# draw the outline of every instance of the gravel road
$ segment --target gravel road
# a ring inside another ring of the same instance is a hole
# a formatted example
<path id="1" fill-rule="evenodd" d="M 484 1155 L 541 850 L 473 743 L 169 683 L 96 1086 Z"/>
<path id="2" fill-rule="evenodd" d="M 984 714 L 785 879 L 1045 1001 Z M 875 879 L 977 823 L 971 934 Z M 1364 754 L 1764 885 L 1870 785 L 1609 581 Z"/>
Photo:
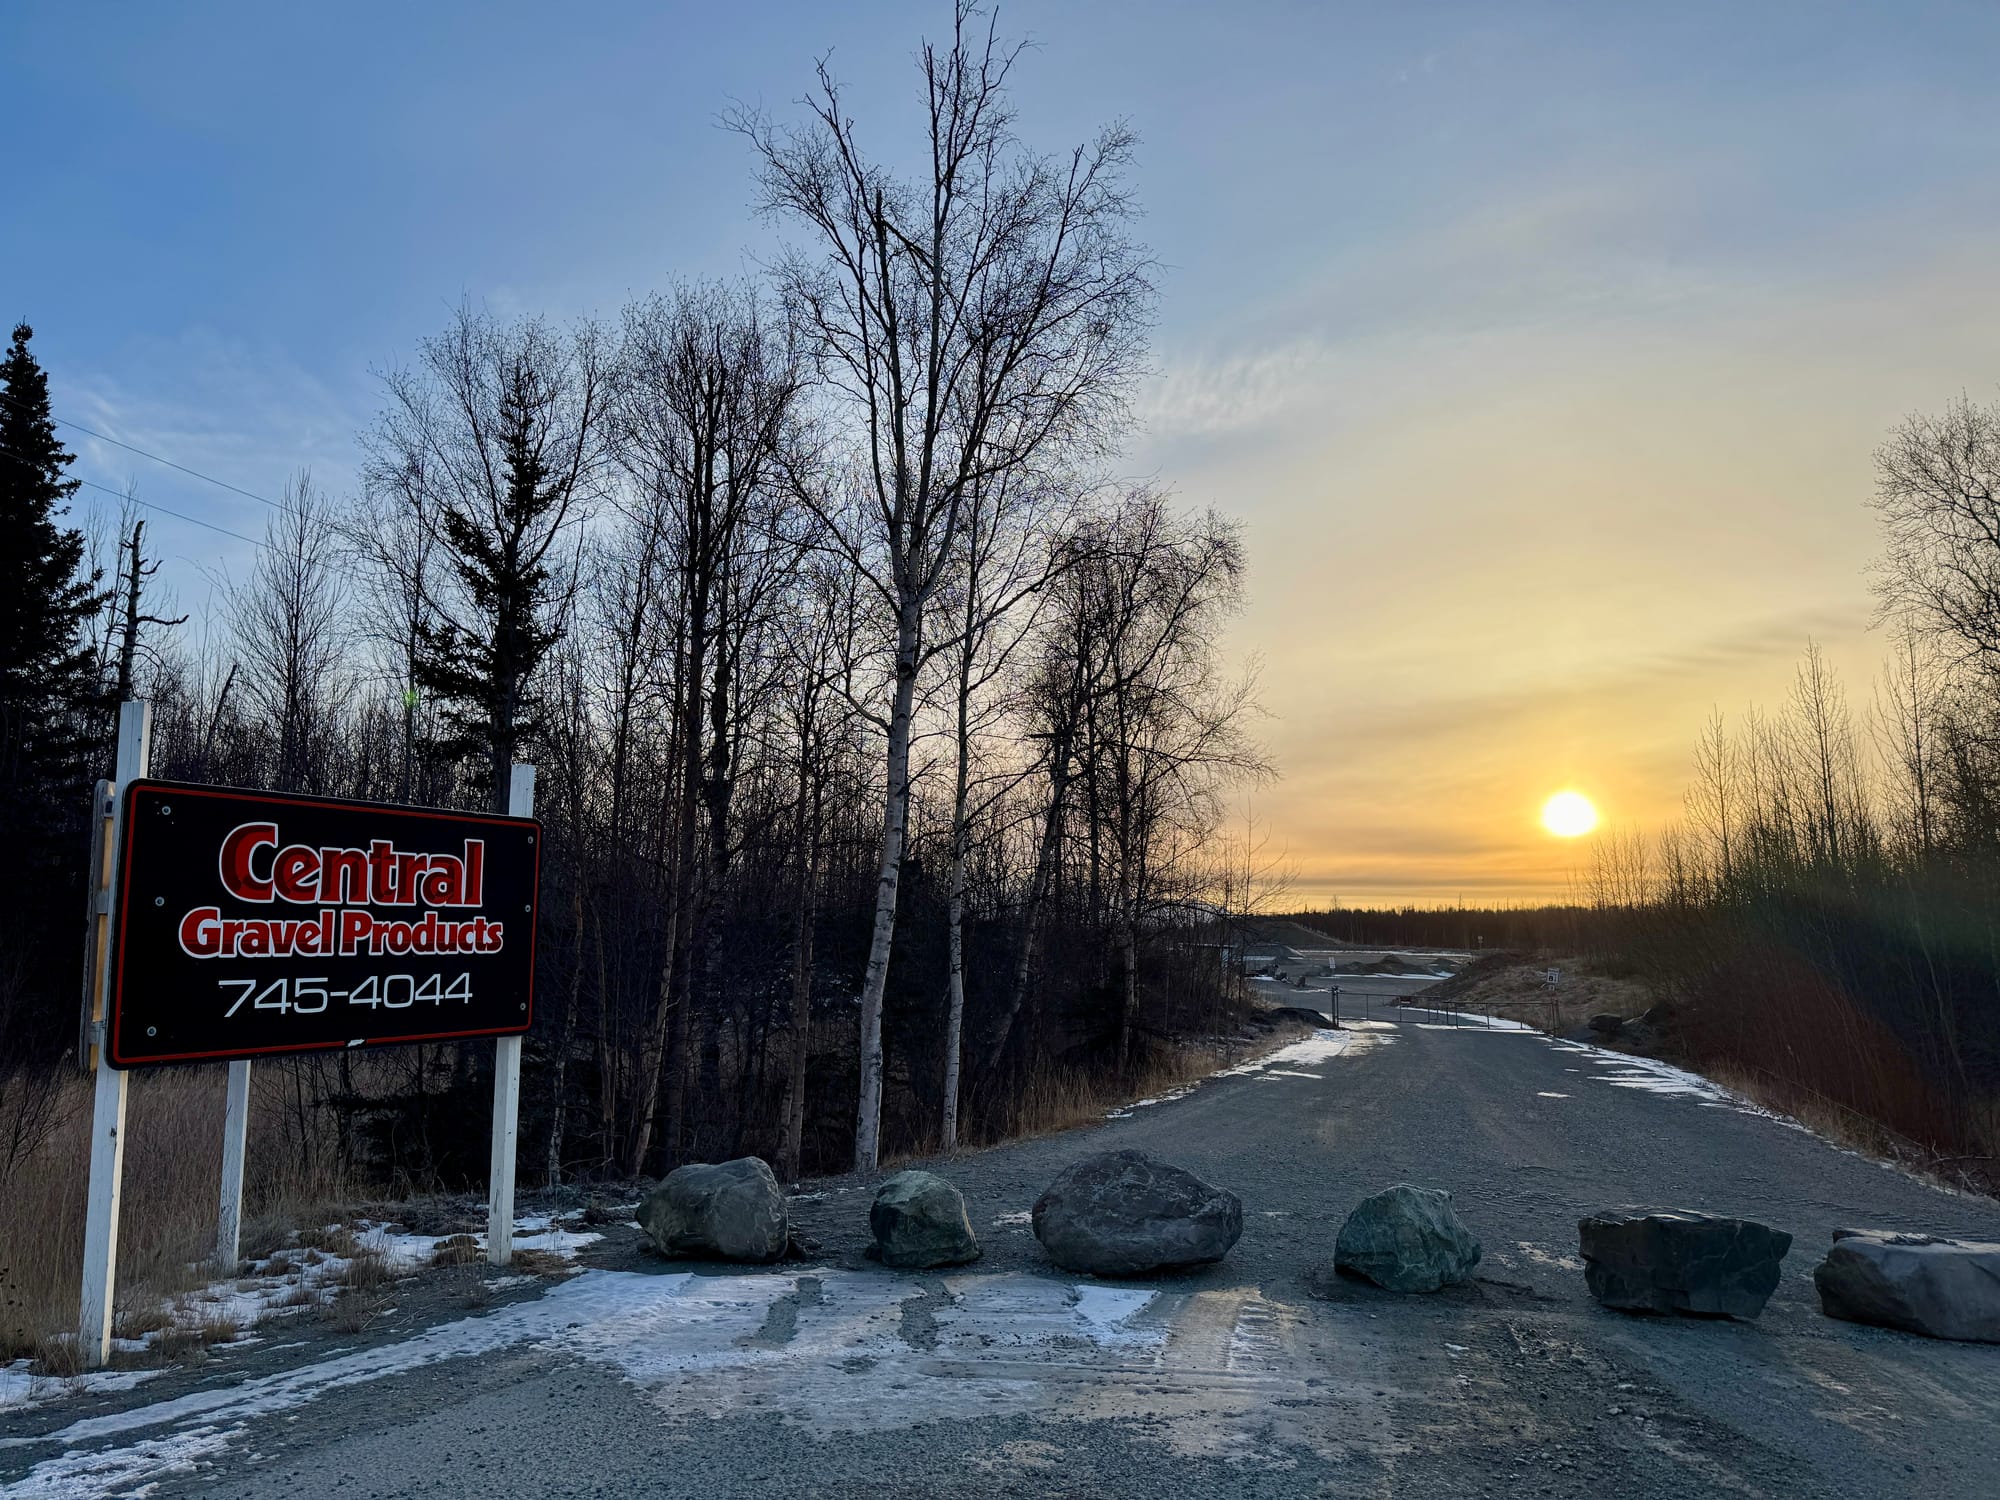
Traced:
<path id="1" fill-rule="evenodd" d="M 0 1495 L 189 1494 L 254 1497 L 859 1495 L 1216 1496 L 1991 1496 L 2000 1491 L 2000 1347 L 1944 1344 L 1823 1319 L 1808 1274 L 1836 1226 L 1895 1226 L 2000 1240 L 2000 1205 L 1934 1190 L 1665 1071 L 1525 1032 L 1477 1030 L 1407 1010 L 1089 1129 L 969 1155 L 943 1168 L 965 1191 L 988 1253 L 963 1273 L 895 1276 L 863 1258 L 870 1178 L 813 1183 L 794 1205 L 798 1228 L 819 1243 L 815 1261 L 756 1271 L 659 1262 L 624 1231 L 594 1249 L 589 1270 L 551 1287 L 505 1285 L 476 1313 L 409 1282 L 401 1321 L 362 1338 L 285 1335 L 123 1394 L 52 1405 L 0 1422 Z M 1142 1147 L 1234 1189 L 1245 1202 L 1245 1234 L 1225 1263 L 1176 1279 L 1079 1285 L 1047 1265 L 1025 1224 L 1026 1209 L 1055 1172 L 1084 1153 L 1117 1146 Z M 1757 1324 L 1627 1317 L 1595 1306 L 1575 1260 L 1576 1218 L 1595 1209 L 1689 1207 L 1759 1218 L 1796 1236 L 1782 1286 Z M 1475 1285 L 1427 1298 L 1398 1298 L 1328 1274 L 1334 1231 L 1355 1200 L 1399 1180 L 1448 1188 L 1487 1250 Z"/>

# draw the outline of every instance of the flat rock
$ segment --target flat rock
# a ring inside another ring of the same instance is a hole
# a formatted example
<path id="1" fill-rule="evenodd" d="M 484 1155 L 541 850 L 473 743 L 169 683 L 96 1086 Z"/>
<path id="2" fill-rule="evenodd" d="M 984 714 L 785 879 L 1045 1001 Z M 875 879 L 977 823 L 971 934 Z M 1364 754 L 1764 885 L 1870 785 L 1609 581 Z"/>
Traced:
<path id="1" fill-rule="evenodd" d="M 1453 1208 L 1450 1192 L 1398 1183 L 1364 1200 L 1350 1213 L 1339 1231 L 1336 1246 L 1336 1267 L 1394 1292 L 1425 1293 L 1468 1281 L 1483 1249 Z"/>
<path id="2" fill-rule="evenodd" d="M 1949 1240 L 1922 1234 L 1836 1229 L 1833 1247 L 1813 1273 L 1824 1313 L 1835 1318 L 1897 1329 L 1941 1339 L 2000 1343 L 2000 1244 Z"/>
<path id="3" fill-rule="evenodd" d="M 1054 1261 L 1065 1269 L 1099 1275 L 1131 1275 L 1203 1264 L 1221 1259 L 1242 1234 L 1242 1206 L 1235 1194 L 1208 1184 L 1190 1172 L 1130 1149 L 1094 1154 L 1075 1163 L 1058 1176 L 1032 1207 L 1032 1230 Z"/>
<path id="4" fill-rule="evenodd" d="M 883 1264 L 898 1269 L 918 1269 L 964 1264 L 977 1259 L 981 1253 L 962 1195 L 948 1180 L 928 1172 L 906 1169 L 883 1182 L 872 1201 L 869 1218 L 876 1250 Z"/>
<path id="5" fill-rule="evenodd" d="M 785 1254 L 789 1233 L 787 1201 L 768 1165 L 759 1158 L 747 1157 L 720 1164 L 693 1164 L 674 1169 L 640 1205 L 638 1222 L 662 1255 L 759 1262 L 775 1262 Z"/>
<path id="6" fill-rule="evenodd" d="M 1755 1222 L 1692 1212 L 1658 1212 L 1633 1216 L 1589 1216 L 1579 1222 L 1580 1244 L 1588 1287 L 1599 1302 L 1619 1310 L 1755 1319 L 1779 1283 L 1781 1263 L 1791 1244 L 1791 1235 Z"/>

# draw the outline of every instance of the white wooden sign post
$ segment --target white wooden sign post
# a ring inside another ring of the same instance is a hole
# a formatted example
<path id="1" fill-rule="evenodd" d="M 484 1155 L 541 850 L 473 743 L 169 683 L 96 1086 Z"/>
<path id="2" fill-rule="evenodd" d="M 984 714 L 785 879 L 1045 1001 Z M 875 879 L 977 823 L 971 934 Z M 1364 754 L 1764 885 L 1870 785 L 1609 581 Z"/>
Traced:
<path id="1" fill-rule="evenodd" d="M 229 1063 L 216 1250 L 217 1265 L 225 1274 L 234 1275 L 239 1262 L 244 1170 L 250 1097 L 251 1061 L 236 1060 Z"/>
<path id="2" fill-rule="evenodd" d="M 96 978 L 95 1084 L 79 1330 L 80 1351 L 85 1365 L 100 1366 L 108 1360 L 111 1345 L 127 1096 L 127 1073 L 109 1066 L 105 1053 L 110 966 L 101 963 Z M 152 706 L 143 700 L 127 700 L 120 707 L 113 807 L 123 808 L 115 789 L 148 774 Z M 113 812 L 108 868 L 115 870 L 124 831 L 122 810 Z M 116 886 L 108 887 L 102 920 L 116 927 Z"/>
<path id="3" fill-rule="evenodd" d="M 498 1267 L 511 1263 L 512 1253 L 522 1038 L 516 1035 L 496 1038 L 495 1079 L 490 1169 L 487 1260 Z M 533 816 L 535 767 L 518 764 L 512 766 L 508 815 L 523 818 Z"/>

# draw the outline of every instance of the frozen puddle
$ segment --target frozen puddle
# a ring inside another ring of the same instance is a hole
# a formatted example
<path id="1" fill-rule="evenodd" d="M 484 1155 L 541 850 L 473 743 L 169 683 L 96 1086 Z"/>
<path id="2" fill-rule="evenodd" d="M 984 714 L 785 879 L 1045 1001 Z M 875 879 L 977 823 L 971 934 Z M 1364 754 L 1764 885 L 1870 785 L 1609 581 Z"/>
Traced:
<path id="1" fill-rule="evenodd" d="M 1245 1441 L 1244 1423 L 1270 1424 L 1274 1403 L 1304 1390 L 1299 1312 L 1250 1288 L 1188 1292 L 1070 1283 L 1016 1273 L 955 1274 L 917 1279 L 843 1270 L 710 1276 L 590 1270 L 554 1287 L 544 1297 L 425 1329 L 407 1339 L 241 1382 L 73 1422 L 46 1437 L 0 1439 L 0 1449 L 46 1448 L 54 1451 L 0 1496 L 82 1496 L 198 1471 L 230 1452 L 254 1450 L 257 1424 L 355 1386 L 509 1348 L 525 1348 L 608 1367 L 648 1393 L 663 1421 L 753 1415 L 822 1433 L 875 1431 L 935 1420 L 1023 1414 L 1138 1421 L 1179 1450 L 1222 1452 Z"/>

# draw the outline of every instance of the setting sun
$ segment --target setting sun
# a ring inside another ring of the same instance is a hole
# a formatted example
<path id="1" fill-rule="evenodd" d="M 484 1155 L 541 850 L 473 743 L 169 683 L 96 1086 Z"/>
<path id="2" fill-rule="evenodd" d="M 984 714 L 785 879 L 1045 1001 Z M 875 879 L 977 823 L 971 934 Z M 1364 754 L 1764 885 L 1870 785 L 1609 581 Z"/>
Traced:
<path id="1" fill-rule="evenodd" d="M 1541 810 L 1541 823 L 1548 832 L 1562 838 L 1574 838 L 1589 833 L 1598 825 L 1599 815 L 1593 803 L 1581 793 L 1566 789 L 1550 797 Z"/>

